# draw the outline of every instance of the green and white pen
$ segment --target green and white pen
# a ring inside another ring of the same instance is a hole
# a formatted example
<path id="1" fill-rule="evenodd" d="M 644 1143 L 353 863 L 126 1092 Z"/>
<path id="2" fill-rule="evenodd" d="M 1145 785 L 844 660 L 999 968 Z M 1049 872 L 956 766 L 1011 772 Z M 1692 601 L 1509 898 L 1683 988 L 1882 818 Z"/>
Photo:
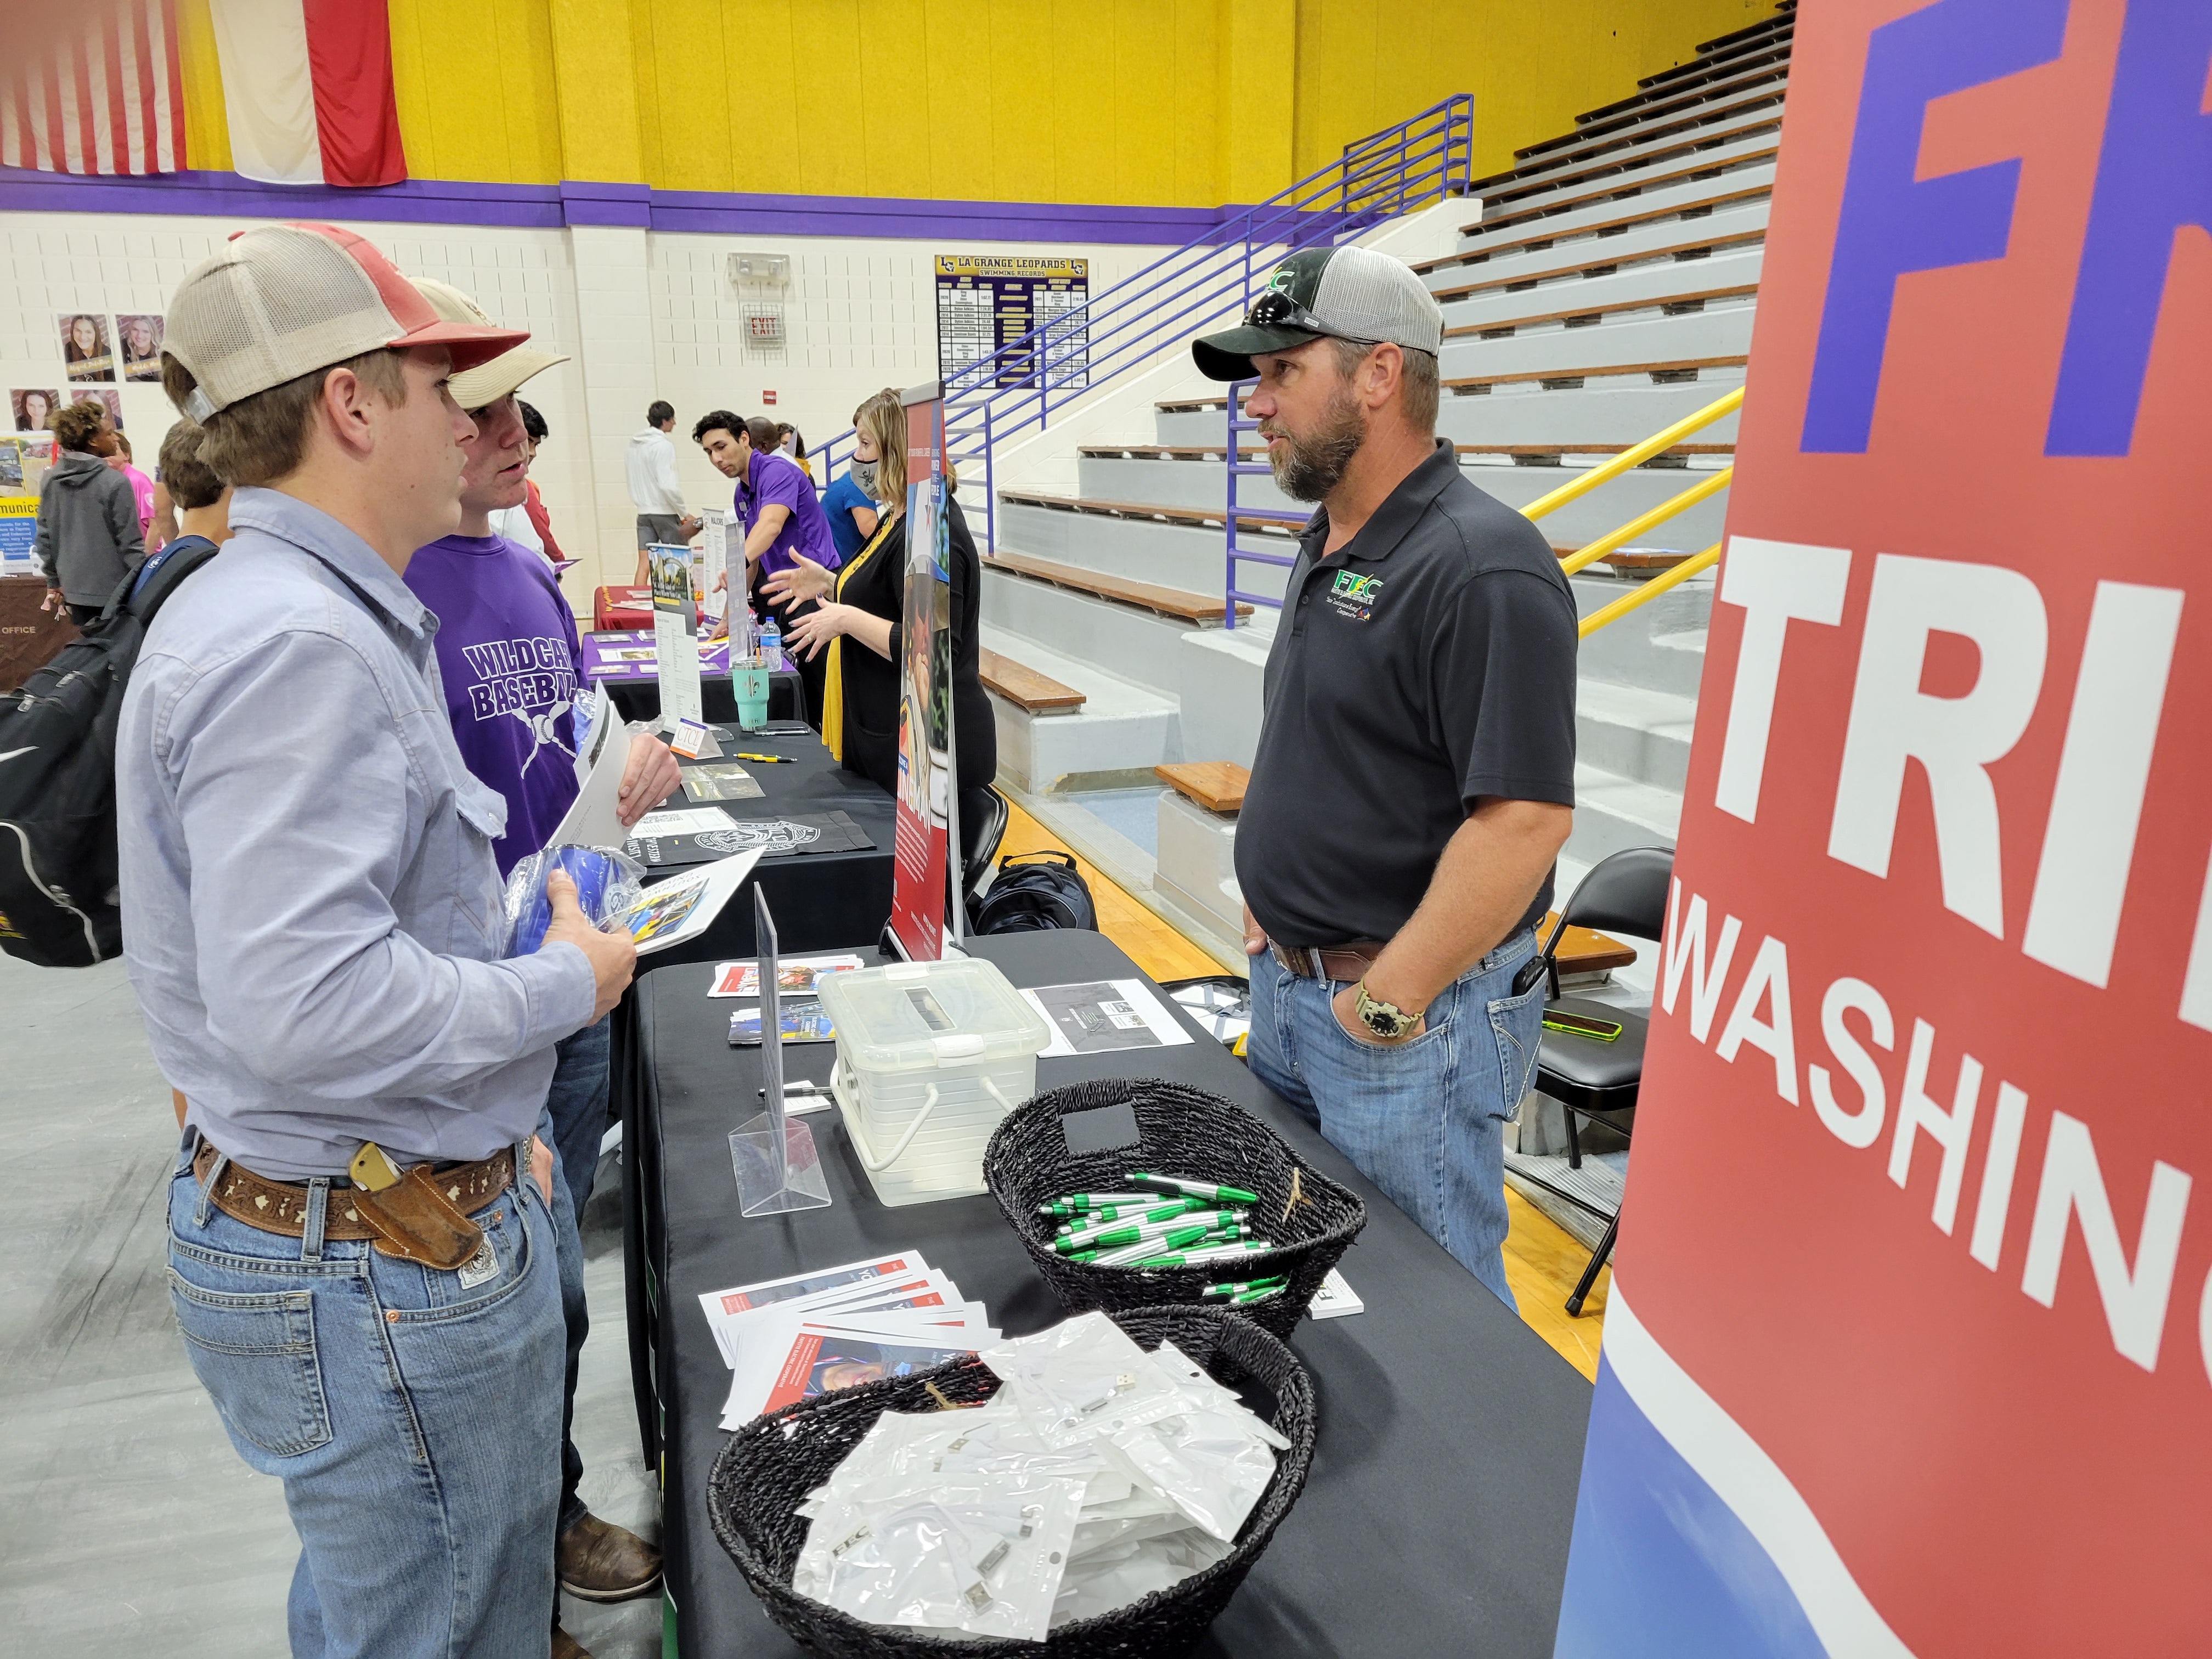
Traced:
<path id="1" fill-rule="evenodd" d="M 1129 1204 L 1147 1204 L 1158 1202 L 1162 1195 L 1157 1191 L 1092 1194 L 1081 1193 L 1067 1194 L 1037 1207 L 1039 1215 L 1066 1216 L 1103 1206 Z"/>
<path id="2" fill-rule="evenodd" d="M 1197 1244 L 1211 1237 L 1213 1231 L 1209 1225 L 1183 1227 L 1157 1236 L 1097 1241 L 1097 1248 L 1105 1252 L 1096 1258 L 1100 1265 L 1119 1265 L 1151 1253 L 1178 1250 L 1186 1246 Z"/>
<path id="3" fill-rule="evenodd" d="M 1215 1244 L 1182 1252 L 1171 1252 L 1129 1262 L 1115 1262 L 1110 1265 L 1128 1265 L 1148 1267 L 1193 1266 L 1273 1250 L 1276 1248 L 1270 1241 L 1250 1239 L 1234 1243 Z"/>
<path id="4" fill-rule="evenodd" d="M 1288 1275 L 1276 1275 L 1257 1279 L 1218 1284 L 1206 1287 L 1201 1293 L 1204 1297 L 1231 1297 L 1249 1291 L 1286 1288 L 1288 1282 Z"/>
<path id="5" fill-rule="evenodd" d="M 1206 1207 L 1206 1200 L 1188 1197 L 1161 1201 L 1156 1194 L 1146 1207 L 1133 1205 L 1105 1206 L 1087 1213 L 1085 1218 L 1069 1222 L 1056 1231 L 1061 1237 L 1117 1222 L 1122 1224 L 1141 1224 L 1147 1222 L 1165 1221 Z"/>
<path id="6" fill-rule="evenodd" d="M 1239 1292 L 1230 1298 L 1231 1305 L 1235 1306 L 1249 1305 L 1273 1298 L 1285 1293 L 1285 1286 L 1277 1285 L 1271 1287 Z"/>
<path id="7" fill-rule="evenodd" d="M 1127 1178 L 1132 1181 L 1218 1202 L 1251 1205 L 1259 1202 L 1258 1194 L 1237 1188 L 1173 1176 L 1133 1170 Z"/>
<path id="8" fill-rule="evenodd" d="M 1207 1228 L 1243 1219 L 1226 1210 L 1188 1212 L 1177 1208 L 1171 1209 L 1162 1218 L 1139 1222 L 1108 1222 L 1077 1229 L 1055 1237 L 1054 1247 L 1064 1255 L 1079 1249 L 1133 1243 L 1143 1239 L 1194 1227 L 1202 1232 Z"/>

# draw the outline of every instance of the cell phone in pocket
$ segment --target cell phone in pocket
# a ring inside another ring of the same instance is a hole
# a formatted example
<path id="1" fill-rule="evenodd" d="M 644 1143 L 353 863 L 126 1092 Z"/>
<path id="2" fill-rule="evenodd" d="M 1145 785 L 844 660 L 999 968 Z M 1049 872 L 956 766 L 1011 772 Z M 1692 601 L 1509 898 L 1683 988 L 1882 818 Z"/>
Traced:
<path id="1" fill-rule="evenodd" d="M 1546 1011 L 1542 1022 L 1543 1029 L 1609 1042 L 1618 1038 L 1626 1028 L 1620 1022 L 1587 1016 L 1560 1009 L 1550 1008 Z"/>

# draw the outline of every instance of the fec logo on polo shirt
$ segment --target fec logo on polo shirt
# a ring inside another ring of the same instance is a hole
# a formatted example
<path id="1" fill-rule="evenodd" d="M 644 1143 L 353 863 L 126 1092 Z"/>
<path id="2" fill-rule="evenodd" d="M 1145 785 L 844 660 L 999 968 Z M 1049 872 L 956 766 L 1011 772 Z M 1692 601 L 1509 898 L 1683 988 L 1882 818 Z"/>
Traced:
<path id="1" fill-rule="evenodd" d="M 1329 602 L 1333 609 L 1347 618 L 1364 622 L 1370 618 L 1373 605 L 1378 599 L 1383 579 L 1376 575 L 1364 575 L 1340 568 L 1336 574 L 1329 595 Z"/>

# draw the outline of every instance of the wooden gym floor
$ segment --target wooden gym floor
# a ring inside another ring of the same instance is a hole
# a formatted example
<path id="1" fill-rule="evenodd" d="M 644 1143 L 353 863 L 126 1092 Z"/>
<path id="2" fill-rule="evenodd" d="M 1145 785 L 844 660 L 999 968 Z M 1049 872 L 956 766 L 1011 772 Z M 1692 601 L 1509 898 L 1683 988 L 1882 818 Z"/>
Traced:
<path id="1" fill-rule="evenodd" d="M 1504 1270 L 1523 1320 L 1585 1376 L 1595 1380 L 1610 1268 L 1602 1271 L 1579 1319 L 1569 1316 L 1563 1307 L 1587 1260 L 1588 1252 L 1577 1240 L 1509 1188 L 1505 1194 L 1511 1228 L 1504 1251 Z M 1079 868 L 1090 885 L 1098 913 L 1100 931 L 1122 948 L 1155 981 L 1219 974 L 1220 965 L 1089 863 L 1079 859 Z M 1018 805 L 1010 803 L 1010 817 L 1000 854 L 1061 848 L 1062 842 Z"/>

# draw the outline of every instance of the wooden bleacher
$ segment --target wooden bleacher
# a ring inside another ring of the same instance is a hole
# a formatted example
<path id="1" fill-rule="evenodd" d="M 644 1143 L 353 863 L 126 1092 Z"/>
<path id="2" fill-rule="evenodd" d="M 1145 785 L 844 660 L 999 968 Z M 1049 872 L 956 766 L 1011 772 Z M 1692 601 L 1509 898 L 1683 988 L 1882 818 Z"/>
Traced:
<path id="1" fill-rule="evenodd" d="M 1219 624 L 1224 620 L 1226 599 L 1158 585 L 1138 581 L 1023 554 L 995 551 L 981 557 L 983 568 L 1046 582 L 1061 588 L 1200 625 Z M 1237 612 L 1240 618 L 1254 614 L 1251 605 L 1239 603 Z"/>
<path id="2" fill-rule="evenodd" d="M 1085 695 L 996 652 L 980 647 L 979 677 L 985 689 L 1035 716 L 1077 713 L 1086 702 Z"/>
<path id="3" fill-rule="evenodd" d="M 1131 502 L 1007 489 L 999 492 L 1001 502 L 1045 506 L 1058 510 L 1218 531 L 1224 526 L 1224 509 Z M 1304 520 L 1288 515 L 1271 515 L 1255 511 L 1238 513 L 1238 529 L 1281 535 L 1288 544 L 1295 545 L 1295 532 Z M 1015 561 L 1117 583 L 1121 580 L 1021 555 L 1005 554 L 983 557 L 988 567 L 995 556 L 1017 574 L 1043 574 L 1042 571 L 1020 571 Z M 1200 602 L 1206 607 L 1204 616 L 1188 616 L 1190 620 L 1218 620 L 1222 615 L 1222 604 L 1202 596 L 1130 581 L 1125 586 Z M 1459 446 L 1460 450 L 1514 449 L 1561 449 L 1559 446 Z M 1170 615 L 1187 615 L 1184 611 L 1142 599 L 1126 600 Z M 1563 558 L 1576 549 L 1554 544 L 1553 552 Z M 1250 615 L 1252 607 L 1240 603 L 1238 616 Z M 1082 588 L 1083 582 L 1070 580 L 1057 585 Z M 1731 447 L 1706 447 L 1721 453 L 1733 453 Z M 1100 591 L 1098 597 L 1120 598 L 1119 594 Z M 1565 453 L 1586 453 L 1567 446 Z M 1613 446 L 1614 453 L 1628 446 Z"/>
<path id="4" fill-rule="evenodd" d="M 1778 131 L 1782 112 L 1764 98 L 1746 108 L 1709 113 L 1704 120 L 1673 132 L 1637 132 L 1591 152 L 1564 152 L 1509 175 L 1481 191 L 1483 219 L 1461 228 L 1462 234 L 1480 235 L 1516 221 L 1563 211 L 1561 204 L 1534 202 L 1531 198 L 1577 184 L 1671 161 L 1673 170 L 1652 176 L 1671 181 L 1685 175 L 1684 163 L 1712 151 Z M 1723 165 L 1742 166 L 1754 163 L 1723 156 Z M 1719 133 L 1711 130 L 1718 124 L 1737 122 Z"/>
<path id="5" fill-rule="evenodd" d="M 1234 816 L 1241 808 L 1249 781 L 1249 769 L 1231 762 L 1161 763 L 1154 767 L 1154 776 L 1205 810 L 1225 816 Z"/>
<path id="6" fill-rule="evenodd" d="M 1552 142 L 1539 154 L 1543 163 L 1567 158 L 1579 161 L 1601 154 L 1608 146 L 1602 142 L 1633 130 L 1646 139 L 1688 130 L 1766 104 L 1783 102 L 1789 71 L 1787 51 L 1777 61 L 1609 116 L 1590 118 L 1575 132 Z M 1545 186 L 1527 176 L 1531 170 L 1524 165 L 1519 182 L 1504 176 L 1473 183 L 1472 192 L 1490 200 L 1505 199 Z"/>

